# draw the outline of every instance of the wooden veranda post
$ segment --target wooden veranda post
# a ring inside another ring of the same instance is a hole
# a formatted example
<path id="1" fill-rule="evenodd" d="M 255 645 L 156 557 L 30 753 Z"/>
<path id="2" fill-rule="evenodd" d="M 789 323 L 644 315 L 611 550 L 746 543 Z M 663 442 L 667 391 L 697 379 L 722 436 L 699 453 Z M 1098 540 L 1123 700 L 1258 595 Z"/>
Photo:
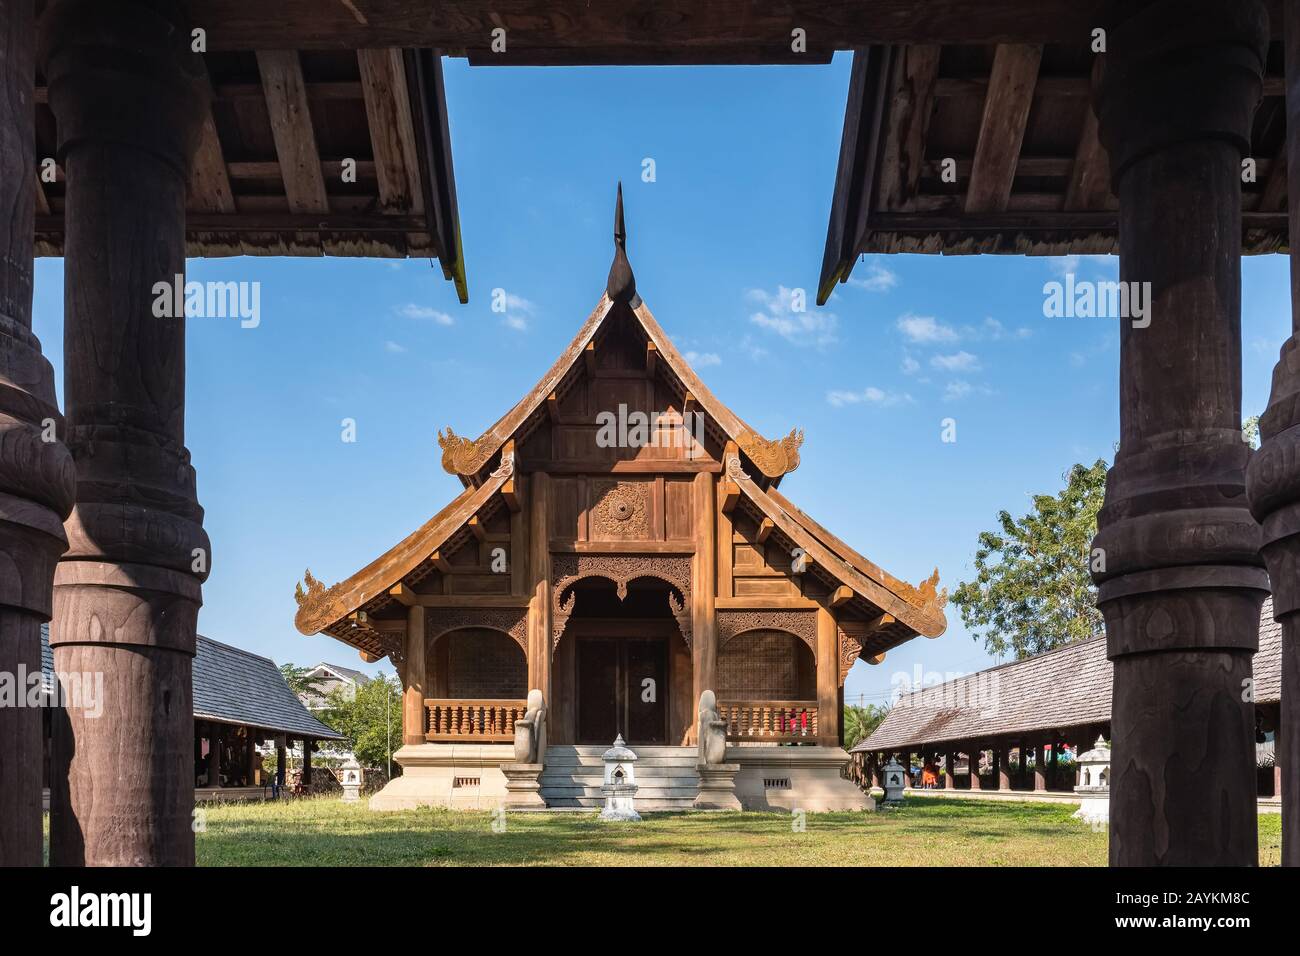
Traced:
<path id="1" fill-rule="evenodd" d="M 694 477 L 692 506 L 695 517 L 695 553 L 693 565 L 694 580 L 692 590 L 693 693 L 692 702 L 692 741 L 697 740 L 699 699 L 704 690 L 716 690 L 717 632 L 715 608 L 717 552 L 715 538 L 718 508 L 713 473 L 701 472 Z"/>
<path id="2" fill-rule="evenodd" d="M 1292 335 L 1284 344 L 1273 375 L 1269 406 L 1260 419 L 1261 448 L 1253 457 L 1247 472 L 1247 488 L 1253 513 L 1262 525 L 1262 552 L 1269 569 L 1273 593 L 1273 611 L 1282 628 L 1281 669 L 1281 716 L 1275 742 L 1275 795 L 1280 792 L 1282 817 L 1281 864 L 1300 867 L 1300 263 L 1294 245 L 1300 241 L 1300 4 L 1286 0 L 1284 30 L 1286 85 L 1287 172 L 1291 245 L 1290 272 Z"/>
<path id="3" fill-rule="evenodd" d="M 528 616 L 528 684 L 530 689 L 540 689 L 549 710 L 552 705 L 550 681 L 553 643 L 552 630 L 551 559 L 549 539 L 550 529 L 548 500 L 550 493 L 549 476 L 543 472 L 536 472 L 529 476 L 529 569 L 532 585 Z"/>
<path id="4" fill-rule="evenodd" d="M 0 0 L 0 84 L 0 215 L 7 227 L 0 231 L 0 564 L 0 673 L 40 675 L 40 624 L 51 619 L 54 566 L 67 545 L 61 521 L 71 509 L 75 477 L 71 459 L 62 441 L 64 425 L 56 403 L 52 368 L 41 352 L 40 342 L 32 333 L 33 231 L 36 178 L 34 99 L 33 0 Z M 0 866 L 41 865 L 42 712 L 34 707 L 4 707 L 0 709 L 0 767 L 5 768 L 5 783 L 0 789 Z"/>
<path id="5" fill-rule="evenodd" d="M 418 604 L 408 608 L 405 642 L 405 653 L 402 725 L 404 745 L 419 745 L 425 743 L 426 651 L 426 609 Z"/>
<path id="6" fill-rule="evenodd" d="M 1257 855 L 1253 702 L 1245 698 L 1258 638 L 1259 614 L 1270 585 L 1259 556 L 1260 530 L 1247 507 L 1245 473 L 1251 451 L 1241 438 L 1240 258 L 1242 249 L 1241 160 L 1250 150 L 1251 122 L 1260 99 L 1269 32 L 1266 8 L 1259 0 L 1162 0 L 1146 4 L 1110 30 L 1096 95 L 1100 131 L 1119 204 L 1120 281 L 1150 290 L 1146 316 L 1121 318 L 1120 439 L 1093 548 L 1104 557 L 1104 570 L 1095 572 L 1113 667 L 1110 864 L 1115 865 L 1256 865 Z"/>
<path id="7" fill-rule="evenodd" d="M 57 865 L 193 865 L 192 672 L 197 614 L 211 557 L 184 435 L 185 316 L 158 317 L 155 285 L 185 274 L 185 207 L 188 173 L 207 106 L 203 70 L 179 6 L 138 0 L 53 0 L 43 13 L 39 46 L 65 174 L 65 390 L 67 438 L 77 471 L 77 503 L 66 525 L 70 548 L 56 571 L 52 646 L 58 671 L 103 674 L 103 695 L 112 705 L 94 720 L 72 707 L 53 732 L 50 859 Z"/>

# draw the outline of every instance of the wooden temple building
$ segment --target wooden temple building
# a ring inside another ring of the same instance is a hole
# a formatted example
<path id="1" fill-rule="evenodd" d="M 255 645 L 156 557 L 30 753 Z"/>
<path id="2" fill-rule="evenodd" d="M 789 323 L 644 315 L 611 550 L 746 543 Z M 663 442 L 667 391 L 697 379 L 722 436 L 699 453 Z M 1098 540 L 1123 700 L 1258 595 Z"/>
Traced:
<path id="1" fill-rule="evenodd" d="M 1285 249 L 1300 214 L 1300 26 L 1296 0 L 795 0 L 768 6 L 741 0 L 456 0 L 435 4 L 413 0 L 0 0 L 0 281 L 0 670 L 38 667 L 40 623 L 55 619 L 51 642 L 59 669 L 102 671 L 119 705 L 110 721 L 72 720 L 55 742 L 52 772 L 70 777 L 50 813 L 52 863 L 192 864 L 190 678 L 202 584 L 214 560 L 184 435 L 184 322 L 153 317 L 154 284 L 183 272 L 188 255 L 429 255 L 466 291 L 439 56 L 463 56 L 476 65 L 826 63 L 837 49 L 855 53 L 819 293 L 824 297 L 864 251 L 1119 253 L 1121 281 L 1151 283 L 1151 324 L 1121 323 L 1120 442 L 1096 545 L 1107 559 L 1097 575 L 1113 665 L 1111 862 L 1116 865 L 1253 865 L 1257 858 L 1253 770 L 1255 707 L 1240 694 L 1257 648 L 1259 607 L 1271 590 L 1283 635 L 1278 757 L 1283 777 L 1283 863 L 1300 865 L 1300 634 L 1300 336 L 1282 343 L 1258 453 L 1241 443 L 1241 254 Z M 528 471 L 546 451 L 526 443 L 568 429 L 559 380 L 475 443 L 449 436 L 449 462 L 468 483 L 459 505 L 314 612 L 304 624 L 338 631 L 351 613 L 372 655 L 402 653 L 413 609 L 436 619 L 424 565 L 438 551 L 442 579 L 473 581 L 450 562 L 456 535 L 530 536 L 526 561 L 514 554 L 509 590 L 479 589 L 524 642 L 527 689 L 547 689 L 558 733 L 580 736 L 583 692 L 572 684 L 565 645 L 601 607 L 584 569 L 600 558 L 617 590 L 606 611 L 647 608 L 657 587 L 691 661 L 670 641 L 665 740 L 689 739 L 694 689 L 717 689 L 725 649 L 723 612 L 744 595 L 736 551 L 680 548 L 708 523 L 780 542 L 806 537 L 812 562 L 797 586 L 817 622 L 812 636 L 816 738 L 829 748 L 837 733 L 828 665 L 842 623 L 897 618 L 862 638 L 864 649 L 939 625 L 853 560 L 779 496 L 792 448 L 762 444 L 701 390 L 687 389 L 710 425 L 704 440 L 723 511 L 694 472 L 657 474 L 645 516 L 612 519 L 645 530 L 663 584 L 636 587 L 620 555 L 583 552 L 605 533 L 590 521 L 598 471 Z M 0 788 L 0 863 L 41 863 L 39 714 L 0 710 L 0 765 L 14 779 Z M 63 408 L 31 321 L 34 253 L 65 257 Z M 624 370 L 640 330 L 654 347 L 637 356 L 648 381 L 687 375 L 630 298 L 593 321 L 614 344 L 599 360 Z M 407 659 L 412 711 L 452 690 L 416 685 L 439 675 L 437 641 L 423 667 Z M 1300 268 L 1292 268 L 1292 330 L 1300 334 Z M 696 563 L 710 561 L 718 588 L 697 587 Z M 356 183 L 336 175 L 347 157 L 358 159 Z"/>
<path id="2" fill-rule="evenodd" d="M 714 690 L 732 747 L 727 760 L 741 764 L 735 786 L 742 805 L 834 809 L 862 804 L 840 775 L 842 689 L 849 667 L 860 658 L 879 663 L 889 649 L 920 634 L 935 638 L 946 628 L 936 574 L 915 587 L 880 569 L 800 510 L 777 487 L 800 462 L 802 432 L 766 440 L 716 398 L 669 340 L 639 294 L 626 253 L 621 189 L 615 215 L 615 255 L 606 289 L 587 321 L 540 382 L 476 440 L 440 431 L 443 467 L 463 483 L 464 491 L 404 540 L 345 580 L 328 588 L 308 574 L 295 624 L 306 634 L 322 632 L 357 648 L 368 661 L 387 656 L 396 664 L 404 686 L 402 775 L 371 802 L 381 809 L 441 801 L 459 806 L 495 806 L 508 794 L 501 766 L 515 763 L 515 721 L 525 716 L 529 691 L 541 691 L 549 746 L 538 756 L 542 799 L 553 806 L 599 803 L 599 755 L 621 734 L 629 746 L 677 763 L 658 781 L 654 763 L 639 767 L 643 803 L 690 806 L 693 800 L 697 705 L 703 692 Z"/>
<path id="3" fill-rule="evenodd" d="M 1113 664 L 1107 657 L 1104 635 L 900 695 L 879 727 L 852 748 L 853 776 L 862 786 L 881 786 L 881 770 L 891 757 L 910 768 L 927 765 L 945 770 L 940 787 L 995 792 L 1072 793 L 1076 774 L 1062 772 L 1062 756 L 1068 749 L 1077 754 L 1091 749 L 1098 737 L 1111 738 Z M 1276 762 L 1276 736 L 1280 727 L 1282 630 L 1267 600 L 1262 611 L 1251 692 L 1255 703 L 1256 785 L 1259 797 L 1279 798 L 1282 791 L 1281 767 Z"/>

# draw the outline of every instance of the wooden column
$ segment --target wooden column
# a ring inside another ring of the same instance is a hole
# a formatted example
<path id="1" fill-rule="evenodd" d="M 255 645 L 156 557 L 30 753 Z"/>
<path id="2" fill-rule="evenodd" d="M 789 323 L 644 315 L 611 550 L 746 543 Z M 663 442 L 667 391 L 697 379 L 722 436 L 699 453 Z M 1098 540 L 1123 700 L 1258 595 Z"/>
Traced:
<path id="1" fill-rule="evenodd" d="M 1022 780 L 1026 772 L 1026 748 L 1023 742 L 1017 745 L 1018 759 L 1018 772 L 1019 776 Z"/>
<path id="2" fill-rule="evenodd" d="M 1047 780 L 1046 767 L 1043 744 L 1041 742 L 1034 746 L 1034 781 L 1033 790 L 1036 792 L 1043 792 L 1047 790 Z"/>
<path id="3" fill-rule="evenodd" d="M 56 571 L 52 644 L 57 671 L 103 675 L 104 714 L 93 719 L 71 708 L 54 729 L 50 859 L 56 865 L 192 865 L 191 671 L 197 615 L 211 556 L 184 437 L 185 317 L 158 317 L 156 283 L 174 283 L 185 271 L 185 205 L 188 174 L 207 107 L 202 65 L 180 7 L 135 0 L 53 0 L 42 15 L 40 50 L 66 178 L 64 395 L 67 409 L 67 443 L 77 466 L 77 498 L 66 527 L 70 547 Z"/>
<path id="4" fill-rule="evenodd" d="M 425 729 L 426 665 L 426 609 L 419 605 L 408 608 L 405 653 L 403 701 L 403 744 L 417 746 L 426 743 Z"/>
<path id="5" fill-rule="evenodd" d="M 34 125 L 33 0 L 0 0 L 0 205 L 0 369 L 0 567 L 0 673 L 41 677 L 40 624 L 51 619 L 53 568 L 67 545 L 61 521 L 71 508 L 76 477 L 71 458 L 62 442 L 64 423 L 56 402 L 53 373 L 32 330 L 34 208 L 38 186 Z M 0 706 L 0 835 L 0 866 L 42 865 L 42 712 L 41 708 Z"/>
<path id="6" fill-rule="evenodd" d="M 551 677 L 553 650 L 552 621 L 551 569 L 549 508 L 550 476 L 543 472 L 534 472 L 529 477 L 529 571 L 531 584 L 528 617 L 528 683 L 530 689 L 540 689 L 544 697 L 548 718 L 554 707 L 551 690 Z"/>
<path id="7" fill-rule="evenodd" d="M 244 763 L 245 781 L 246 786 L 255 786 L 254 773 L 255 757 L 256 753 L 254 737 L 252 728 L 246 728 Z"/>
<path id="8" fill-rule="evenodd" d="M 221 763 L 220 758 L 222 742 L 221 737 L 221 725 L 214 722 L 210 724 L 208 733 L 209 751 L 207 761 L 208 787 L 221 787 L 220 774 Z"/>
<path id="9" fill-rule="evenodd" d="M 997 778 L 997 789 L 1002 791 L 1011 790 L 1010 777 L 1010 749 L 994 749 L 994 766 Z"/>
<path id="10" fill-rule="evenodd" d="M 304 738 L 302 742 L 303 759 L 302 776 L 301 780 L 304 788 L 309 787 L 311 783 L 312 771 L 311 754 L 314 741 L 309 739 Z"/>
<path id="11" fill-rule="evenodd" d="M 1269 569 L 1273 593 L 1273 612 L 1282 629 L 1281 670 L 1281 714 L 1275 749 L 1275 792 L 1282 794 L 1282 866 L 1300 866 L 1300 259 L 1293 252 L 1290 259 L 1291 317 L 1292 335 L 1283 345 L 1273 375 L 1269 406 L 1260 419 L 1261 446 L 1247 470 L 1247 488 L 1253 514 L 1262 525 L 1262 552 Z M 1286 84 L 1286 146 L 1290 236 L 1300 237 L 1300 7 L 1292 0 L 1283 4 Z"/>
<path id="12" fill-rule="evenodd" d="M 944 778 L 943 789 L 956 789 L 954 775 L 954 771 L 956 756 L 956 752 L 950 749 L 945 754 Z"/>
<path id="13" fill-rule="evenodd" d="M 694 579 L 692 583 L 692 727 L 690 741 L 698 741 L 698 703 L 703 690 L 714 690 L 717 654 L 717 631 L 715 610 L 717 543 L 715 539 L 717 506 L 714 474 L 701 471 L 694 478 L 692 508 L 695 519 L 695 534 Z"/>
<path id="14" fill-rule="evenodd" d="M 1106 146 L 1119 206 L 1120 282 L 1150 284 L 1147 316 L 1120 319 L 1120 441 L 1094 543 L 1106 566 L 1095 573 L 1114 671 L 1112 701 L 1114 758 L 1110 797 L 1110 861 L 1112 865 L 1257 865 L 1257 832 L 1254 781 L 1253 705 L 1242 693 L 1258 642 L 1259 608 L 1270 587 L 1259 556 L 1260 532 L 1247 507 L 1244 476 L 1251 449 L 1241 440 L 1240 256 L 1241 252 L 1241 160 L 1249 151 L 1252 119 L 1262 93 L 1262 75 L 1269 34 L 1266 6 L 1259 0 L 1159 0 L 1118 8 L 1132 15 L 1110 28 L 1096 95 L 1101 141 Z"/>
<path id="15" fill-rule="evenodd" d="M 286 777 L 286 739 L 282 736 L 276 738 L 276 780 L 278 788 L 284 788 Z"/>
<path id="16" fill-rule="evenodd" d="M 816 682 L 818 706 L 819 744 L 823 746 L 838 747 L 840 716 L 838 712 L 838 676 L 839 670 L 837 625 L 833 615 L 826 607 L 818 606 L 816 613 Z"/>
<path id="17" fill-rule="evenodd" d="M 981 750 L 977 749 L 971 749 L 968 754 L 969 765 L 970 787 L 971 791 L 977 791 L 983 789 L 979 773 L 979 766 L 981 754 Z"/>

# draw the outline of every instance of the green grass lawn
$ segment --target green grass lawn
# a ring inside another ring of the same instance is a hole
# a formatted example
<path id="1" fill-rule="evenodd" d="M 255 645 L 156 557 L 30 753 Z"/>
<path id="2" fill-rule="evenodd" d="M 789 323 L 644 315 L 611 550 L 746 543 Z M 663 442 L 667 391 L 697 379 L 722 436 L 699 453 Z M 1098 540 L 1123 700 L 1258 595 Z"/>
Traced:
<path id="1" fill-rule="evenodd" d="M 654 813 L 638 824 L 602 824 L 591 814 L 507 814 L 503 832 L 494 832 L 491 813 L 431 809 L 374 814 L 362 803 L 346 805 L 334 797 L 266 803 L 235 803 L 204 806 L 205 830 L 196 835 L 197 863 L 203 866 L 511 865 L 722 865 L 1104 866 L 1107 858 L 1106 836 L 1071 818 L 1074 806 L 908 798 L 904 806 L 871 813 L 808 814 L 803 832 L 796 832 L 792 816 L 772 813 Z M 1259 816 L 1260 865 L 1280 865 L 1281 825 L 1278 813 Z"/>
<path id="2" fill-rule="evenodd" d="M 959 865 L 1100 866 L 1106 864 L 1106 836 L 1071 818 L 1072 806 L 913 799 L 900 808 L 870 813 L 808 814 L 804 832 L 795 832 L 792 816 L 772 813 L 654 813 L 638 824 L 602 824 L 591 814 L 507 814 L 504 832 L 494 832 L 492 813 L 428 809 L 374 814 L 363 803 L 347 805 L 333 797 L 268 804 L 228 804 L 207 807 L 206 830 L 197 835 L 197 863 L 209 866 L 268 865 L 527 865 Z M 1275 863 L 1280 836 L 1273 837 Z M 1261 844 L 1269 823 L 1261 822 Z"/>

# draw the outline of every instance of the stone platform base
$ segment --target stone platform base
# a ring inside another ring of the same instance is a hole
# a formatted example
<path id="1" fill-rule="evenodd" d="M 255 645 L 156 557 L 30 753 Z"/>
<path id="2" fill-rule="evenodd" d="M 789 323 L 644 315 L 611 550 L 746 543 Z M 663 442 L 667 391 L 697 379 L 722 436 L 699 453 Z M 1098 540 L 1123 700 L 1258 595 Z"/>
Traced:
<path id="1" fill-rule="evenodd" d="M 493 809 L 507 803 L 506 777 L 500 768 L 515 761 L 514 746 L 507 744 L 470 745 L 456 744 L 403 745 L 393 756 L 404 772 L 370 798 L 369 809 L 378 811 L 401 810 L 429 806 L 463 809 Z"/>
<path id="2" fill-rule="evenodd" d="M 767 810 L 821 812 L 841 810 L 875 810 L 875 800 L 852 782 L 841 777 L 841 770 L 850 760 L 844 748 L 819 746 L 799 747 L 761 745 L 757 746 L 727 746 L 725 761 L 741 765 L 734 782 L 736 796 L 744 810 Z"/>

